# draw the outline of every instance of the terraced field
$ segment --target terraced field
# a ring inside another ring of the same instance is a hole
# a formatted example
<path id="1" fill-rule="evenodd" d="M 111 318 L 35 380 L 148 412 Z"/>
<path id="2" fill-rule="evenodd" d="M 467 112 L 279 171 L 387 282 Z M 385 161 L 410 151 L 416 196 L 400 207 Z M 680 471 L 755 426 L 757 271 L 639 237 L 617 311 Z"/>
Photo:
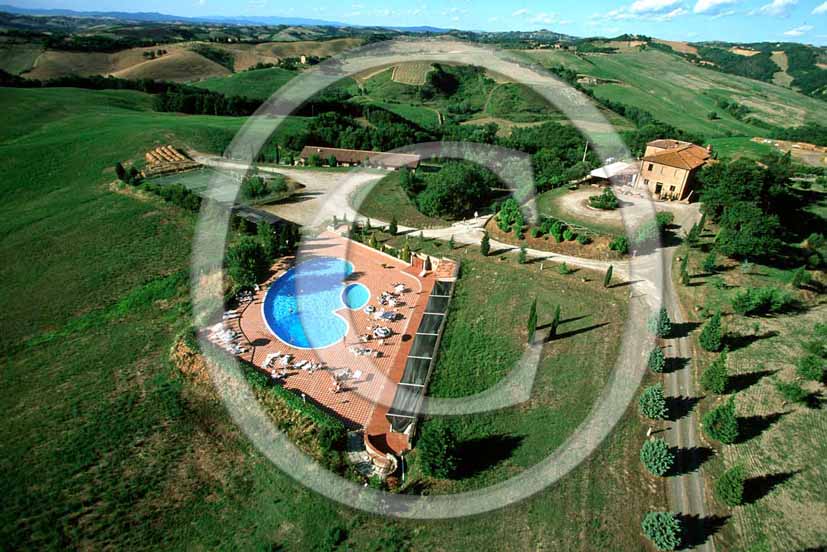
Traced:
<path id="1" fill-rule="evenodd" d="M 427 75 L 431 70 L 433 66 L 429 63 L 424 62 L 422 63 L 407 63 L 398 65 L 393 68 L 392 79 L 396 82 L 413 85 L 424 85 L 426 81 Z"/>

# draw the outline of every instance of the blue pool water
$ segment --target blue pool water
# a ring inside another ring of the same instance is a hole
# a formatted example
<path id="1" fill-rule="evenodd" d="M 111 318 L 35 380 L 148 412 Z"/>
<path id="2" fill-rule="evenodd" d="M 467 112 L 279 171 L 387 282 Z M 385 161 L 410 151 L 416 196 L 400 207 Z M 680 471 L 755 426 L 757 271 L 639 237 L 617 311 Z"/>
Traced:
<path id="1" fill-rule="evenodd" d="M 345 280 L 354 270 L 352 263 L 336 257 L 318 257 L 301 263 L 292 268 L 274 282 L 268 290 L 262 305 L 264 318 L 272 333 L 282 341 L 294 347 L 309 349 L 326 347 L 341 341 L 348 328 L 347 321 L 335 312 L 345 308 L 360 309 L 368 302 L 370 295 L 368 288 L 361 284 L 345 284 Z"/>
<path id="2" fill-rule="evenodd" d="M 367 304 L 370 296 L 368 288 L 366 286 L 357 283 L 348 285 L 345 289 L 342 296 L 342 301 L 345 306 L 353 310 L 357 310 L 360 309 Z"/>

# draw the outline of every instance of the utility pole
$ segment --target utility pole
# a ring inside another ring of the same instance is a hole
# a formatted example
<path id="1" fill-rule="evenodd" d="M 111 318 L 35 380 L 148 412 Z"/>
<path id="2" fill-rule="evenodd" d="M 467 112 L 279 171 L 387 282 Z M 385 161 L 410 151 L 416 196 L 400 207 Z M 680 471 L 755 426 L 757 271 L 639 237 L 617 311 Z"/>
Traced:
<path id="1" fill-rule="evenodd" d="M 586 160 L 587 153 L 588 149 L 588 141 L 586 141 L 584 148 L 583 159 L 582 157 L 582 162 L 585 162 Z"/>

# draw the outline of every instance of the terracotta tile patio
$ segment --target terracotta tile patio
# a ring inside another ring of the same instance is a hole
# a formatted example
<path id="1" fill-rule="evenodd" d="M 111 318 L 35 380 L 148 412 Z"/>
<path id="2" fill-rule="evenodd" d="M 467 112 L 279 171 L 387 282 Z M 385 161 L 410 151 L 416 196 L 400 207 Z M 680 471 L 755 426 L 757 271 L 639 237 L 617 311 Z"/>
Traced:
<path id="1" fill-rule="evenodd" d="M 365 428 L 367 433 L 379 437 L 378 441 L 386 443 L 389 452 L 400 453 L 409 448 L 408 438 L 403 434 L 390 432 L 390 425 L 385 416 L 403 372 L 406 359 L 435 281 L 433 273 L 420 278 L 421 262 L 415 258 L 412 266 L 395 258 L 331 232 L 324 232 L 316 238 L 303 242 L 300 262 L 316 257 L 335 257 L 345 259 L 354 265 L 354 272 L 346 283 L 357 282 L 366 286 L 370 293 L 369 304 L 379 308 L 377 298 L 380 293 L 392 290 L 393 284 L 404 283 L 407 290 L 400 295 L 402 303 L 397 309 L 403 318 L 394 322 L 382 321 L 381 325 L 391 328 L 394 334 L 382 342 L 375 339 L 360 344 L 359 335 L 367 333 L 368 326 L 379 323 L 362 310 L 341 309 L 337 312 L 348 322 L 348 329 L 343 341 L 322 349 L 302 349 L 290 346 L 271 332 L 263 317 L 262 304 L 269 286 L 293 265 L 290 261 L 276 266 L 276 272 L 245 307 L 239 320 L 239 328 L 250 345 L 250 350 L 241 357 L 261 367 L 268 354 L 278 352 L 292 354 L 294 362 L 304 360 L 324 363 L 324 369 L 311 373 L 290 368 L 283 383 L 286 388 L 294 390 L 340 418 L 352 429 Z M 356 356 L 347 349 L 352 345 L 374 349 L 382 354 L 377 358 Z M 348 369 L 352 377 L 342 380 L 340 391 L 335 392 L 333 373 L 340 374 Z M 275 377 L 278 367 L 270 373 Z"/>

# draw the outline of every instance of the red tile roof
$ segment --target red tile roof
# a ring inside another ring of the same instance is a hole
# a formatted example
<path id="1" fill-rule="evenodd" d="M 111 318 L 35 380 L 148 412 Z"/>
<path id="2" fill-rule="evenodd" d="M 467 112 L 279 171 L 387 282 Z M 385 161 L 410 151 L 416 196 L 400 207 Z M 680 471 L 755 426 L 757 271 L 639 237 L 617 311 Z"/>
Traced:
<path id="1" fill-rule="evenodd" d="M 695 169 L 703 165 L 710 159 L 711 155 L 707 149 L 694 144 L 672 140 L 656 140 L 649 143 L 648 146 L 662 148 L 666 148 L 664 151 L 643 157 L 643 161 L 689 170 Z"/>

